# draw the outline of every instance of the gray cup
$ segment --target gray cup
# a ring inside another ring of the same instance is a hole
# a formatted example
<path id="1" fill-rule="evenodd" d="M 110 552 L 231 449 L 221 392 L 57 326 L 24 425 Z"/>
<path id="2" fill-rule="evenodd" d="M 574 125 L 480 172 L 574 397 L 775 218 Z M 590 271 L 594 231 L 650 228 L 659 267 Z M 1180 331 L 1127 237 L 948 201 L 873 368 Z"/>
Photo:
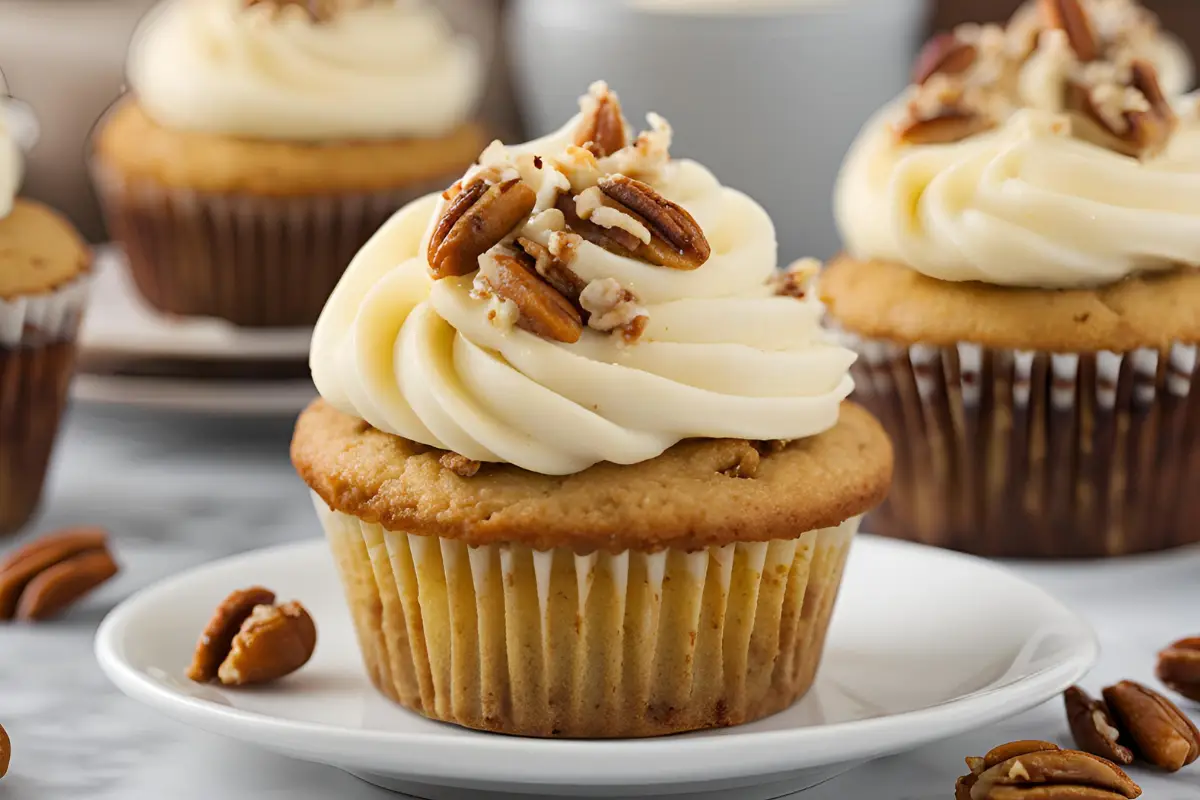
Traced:
<path id="1" fill-rule="evenodd" d="M 768 209 L 777 225 L 783 262 L 809 255 L 827 259 L 840 248 L 832 213 L 832 192 L 840 162 L 864 120 L 906 86 L 911 63 L 923 35 L 926 4 L 921 0 L 839 0 L 831 3 L 799 2 L 783 11 L 711 13 L 661 12 L 632 7 L 623 0 L 515 0 L 510 21 L 511 59 L 529 133 L 539 135 L 560 126 L 576 110 L 576 100 L 594 80 L 603 78 L 619 93 L 629 120 L 640 129 L 647 111 L 657 111 L 670 121 L 677 132 L 673 154 L 702 161 L 725 183 L 751 194 Z"/>

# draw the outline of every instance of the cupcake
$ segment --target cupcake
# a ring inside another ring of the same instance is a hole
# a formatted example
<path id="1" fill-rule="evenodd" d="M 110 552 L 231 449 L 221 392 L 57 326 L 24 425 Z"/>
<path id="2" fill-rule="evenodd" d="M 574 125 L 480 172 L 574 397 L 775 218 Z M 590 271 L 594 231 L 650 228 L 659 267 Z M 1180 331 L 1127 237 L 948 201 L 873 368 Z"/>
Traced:
<path id="1" fill-rule="evenodd" d="M 414 198 L 444 186 L 477 156 L 482 136 L 470 118 L 483 76 L 475 47 L 453 35 L 441 17 L 425 4 L 359 0 L 168 0 L 145 17 L 133 39 L 128 64 L 129 92 L 104 116 L 93 135 L 91 161 L 94 182 L 114 238 L 124 246 L 137 287 L 153 307 L 170 314 L 214 316 L 242 326 L 310 326 L 353 255 L 392 213 Z"/>
<path id="2" fill-rule="evenodd" d="M 342 578 L 369 677 L 384 696 L 427 717 L 478 729 L 541 737 L 641 737 L 740 724 L 783 710 L 804 694 L 814 681 L 849 545 L 863 515 L 882 500 L 891 478 L 891 447 L 876 420 L 849 403 L 851 353 L 826 339 L 817 301 L 775 295 L 775 227 L 757 202 L 720 184 L 701 164 L 670 158 L 671 128 L 652 114 L 651 129 L 633 139 L 616 96 L 600 83 L 582 100 L 583 112 L 547 138 L 509 148 L 495 142 L 451 189 L 416 201 L 393 217 L 355 258 L 315 328 L 310 365 L 322 396 L 297 421 L 292 461 L 310 488 Z"/>
<path id="3" fill-rule="evenodd" d="M 824 272 L 820 288 L 831 318 L 862 357 L 854 368 L 859 400 L 882 420 L 901 454 L 890 499 L 869 522 L 875 532 L 986 555 L 1017 557 L 1100 557 L 1155 550 L 1200 541 L 1194 519 L 1200 512 L 1200 419 L 1192 395 L 1200 320 L 1200 131 L 1195 99 L 1180 96 L 1191 76 L 1186 59 L 1145 10 L 1127 0 L 1050 0 L 1023 12 L 1008 26 L 965 26 L 934 39 L 922 54 L 909 92 L 867 124 L 839 175 L 836 210 L 847 251 Z"/>
<path id="4" fill-rule="evenodd" d="M 22 146 L 31 146 L 37 133 L 27 109 L 8 98 L 0 78 L 0 390 L 4 399 L 0 406 L 0 536 L 16 532 L 30 519 L 38 504 L 74 367 L 75 339 L 86 299 L 90 259 L 88 248 L 71 224 L 43 204 L 16 198 L 22 171 Z"/>

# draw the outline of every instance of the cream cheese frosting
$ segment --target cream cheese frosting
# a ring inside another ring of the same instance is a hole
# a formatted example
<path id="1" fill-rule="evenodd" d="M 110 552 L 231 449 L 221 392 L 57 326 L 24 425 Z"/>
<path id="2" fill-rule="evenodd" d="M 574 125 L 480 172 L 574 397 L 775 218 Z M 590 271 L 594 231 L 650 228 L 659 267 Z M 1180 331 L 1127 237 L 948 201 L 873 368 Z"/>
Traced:
<path id="1" fill-rule="evenodd" d="M 917 144 L 901 141 L 896 134 L 912 92 L 884 109 L 867 123 L 846 159 L 835 193 L 835 212 L 848 253 L 857 258 L 896 261 L 931 277 L 951 281 L 980 281 L 996 285 L 1053 288 L 1093 286 L 1111 283 L 1136 273 L 1200 265 L 1200 131 L 1192 99 L 1179 99 L 1180 126 L 1164 151 L 1133 159 L 1091 140 L 1087 126 L 1063 106 L 1063 37 L 1042 33 L 1042 44 L 1016 75 L 1013 105 L 996 129 L 949 143 Z M 1165 41 L 1162 48 L 1146 54 L 1162 65 L 1162 86 L 1167 95 L 1176 97 L 1190 79 L 1190 68 L 1174 43 Z"/>
<path id="2" fill-rule="evenodd" d="M 30 107 L 8 96 L 4 78 L 0 74 L 0 218 L 6 217 L 11 211 L 21 184 L 24 170 L 24 152 L 33 147 L 39 136 L 37 121 Z"/>
<path id="3" fill-rule="evenodd" d="M 637 177 L 691 214 L 711 244 L 711 256 L 696 270 L 669 269 L 580 240 L 571 245 L 570 268 L 587 287 L 581 302 L 611 308 L 616 320 L 598 326 L 596 312 L 576 343 L 554 342 L 515 325 L 511 302 L 478 291 L 495 261 L 491 250 L 479 258 L 479 273 L 432 280 L 427 245 L 448 202 L 443 195 L 426 196 L 398 212 L 357 255 L 330 299 L 314 331 L 310 365 L 316 385 L 327 402 L 381 430 L 483 462 L 506 462 L 542 474 L 572 474 L 601 461 L 629 464 L 653 458 L 682 439 L 700 436 L 786 441 L 818 434 L 836 425 L 840 405 L 854 387 L 847 373 L 855 354 L 830 342 L 821 330 L 822 307 L 813 297 L 805 301 L 775 295 L 771 283 L 777 264 L 775 230 L 766 212 L 748 196 L 724 186 L 698 162 L 668 159 L 670 128 L 654 117 L 654 130 L 629 147 L 598 160 L 603 172 L 642 170 Z M 561 193 L 576 193 L 589 158 L 569 155 L 582 115 L 551 136 L 521 146 L 490 146 L 475 170 L 519 176 L 538 196 L 532 215 L 507 238 L 521 236 L 558 252 L 566 231 L 564 213 L 554 206 Z M 614 327 L 637 316 L 646 320 L 639 339 L 631 344 Z M 609 301 L 632 298 L 624 312 Z"/>
<path id="4" fill-rule="evenodd" d="M 420 1 L 345 3 L 331 18 L 315 21 L 299 6 L 264 1 L 247 6 L 246 0 L 169 0 L 149 13 L 134 35 L 127 66 L 129 85 L 149 116 L 164 127 L 233 136 L 310 141 L 337 139 L 437 136 L 468 119 L 482 87 L 482 66 L 475 45 L 455 35 L 437 11 Z"/>

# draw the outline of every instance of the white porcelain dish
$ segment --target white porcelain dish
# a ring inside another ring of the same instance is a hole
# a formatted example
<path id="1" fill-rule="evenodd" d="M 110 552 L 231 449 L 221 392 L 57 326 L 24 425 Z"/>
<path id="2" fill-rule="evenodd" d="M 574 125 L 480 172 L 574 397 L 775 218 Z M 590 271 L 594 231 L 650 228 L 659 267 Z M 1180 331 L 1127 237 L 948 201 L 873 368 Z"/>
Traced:
<path id="1" fill-rule="evenodd" d="M 490 735 L 432 722 L 394 706 L 374 692 L 363 675 L 341 589 L 323 542 L 310 542 L 243 555 L 183 573 L 131 597 L 109 615 L 97 634 L 96 653 L 103 671 L 127 695 L 185 723 L 288 756 L 336 766 L 382 786 L 432 800 L 501 798 L 677 796 L 698 799 L 768 800 L 815 785 L 859 761 L 912 748 L 1004 719 L 1048 700 L 1084 675 L 1097 658 L 1097 643 L 1087 624 L 1048 594 L 999 566 L 963 555 L 863 536 L 855 545 L 821 675 L 812 692 L 792 710 L 741 728 L 651 740 L 623 741 L 553 741 Z M 219 601 L 232 589 L 260 583 L 306 604 L 317 621 L 320 639 L 314 660 L 298 674 L 267 688 L 234 691 L 192 684 L 181 678 L 198 633 Z"/>
<path id="2" fill-rule="evenodd" d="M 299 414 L 316 396 L 316 391 L 310 380 L 280 381 L 223 381 L 77 374 L 73 380 L 71 390 L 73 400 L 82 403 L 199 415 L 222 416 L 278 416 Z"/>

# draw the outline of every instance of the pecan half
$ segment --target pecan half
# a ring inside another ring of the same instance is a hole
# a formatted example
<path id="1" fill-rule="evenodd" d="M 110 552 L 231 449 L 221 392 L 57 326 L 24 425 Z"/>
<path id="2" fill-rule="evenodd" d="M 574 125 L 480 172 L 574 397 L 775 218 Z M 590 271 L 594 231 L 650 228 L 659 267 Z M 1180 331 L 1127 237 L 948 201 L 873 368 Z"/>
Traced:
<path id="1" fill-rule="evenodd" d="M 1166 771 L 1176 771 L 1196 761 L 1200 756 L 1200 731 L 1193 722 L 1165 697 L 1147 687 L 1132 681 L 1123 681 L 1104 690 L 1103 695 L 1120 728 L 1128 734 L 1134 743 L 1137 754 L 1150 763 Z"/>
<path id="2" fill-rule="evenodd" d="M 469 459 L 457 453 L 447 452 L 440 457 L 439 462 L 443 468 L 455 473 L 461 477 L 468 478 L 472 477 L 478 473 L 481 467 L 481 462 Z"/>
<path id="3" fill-rule="evenodd" d="M 1072 686 L 1064 694 L 1064 702 L 1070 728 L 1076 744 L 1080 749 L 1122 765 L 1131 765 L 1134 760 L 1133 752 L 1119 741 L 1121 736 L 1104 702 L 1094 698 L 1078 686 Z"/>
<path id="4" fill-rule="evenodd" d="M 959 109 L 945 109 L 939 115 L 929 118 L 911 120 L 897 128 L 897 135 L 902 143 L 917 145 L 951 144 L 994 128 L 995 122 L 983 114 Z"/>
<path id="5" fill-rule="evenodd" d="M 956 800 L 1112 800 L 1139 797 L 1142 791 L 1117 765 L 1097 756 L 1079 751 L 1063 750 L 1049 742 L 1023 741 L 1000 746 L 981 759 L 966 759 L 972 774 L 960 778 L 956 785 Z"/>
<path id="6" fill-rule="evenodd" d="M 955 33 L 945 32 L 935 36 L 924 45 L 915 62 L 912 80 L 914 84 L 923 85 L 936 74 L 957 75 L 965 73 L 976 63 L 979 53 L 977 47 L 970 43 L 961 41 Z"/>
<path id="7" fill-rule="evenodd" d="M 520 313 L 517 326 L 543 338 L 566 343 L 575 343 L 581 338 L 583 327 L 582 315 L 573 303 L 540 278 L 532 269 L 519 258 L 511 255 L 500 254 L 493 256 L 494 268 L 487 276 L 492 290 L 497 296 L 512 301 L 517 307 Z"/>
<path id="8" fill-rule="evenodd" d="M 627 146 L 630 138 L 628 124 L 623 115 L 618 97 L 605 84 L 596 84 L 584 99 L 585 110 L 583 118 L 576 132 L 574 139 L 575 144 L 588 150 L 599 159 L 613 154 Z"/>
<path id="9" fill-rule="evenodd" d="M 1040 7 L 1045 24 L 1050 28 L 1060 29 L 1065 32 L 1075 54 L 1083 62 L 1091 62 L 1100 57 L 1100 43 L 1089 15 L 1079 0 L 1040 0 Z"/>
<path id="10" fill-rule="evenodd" d="M 560 294 L 577 306 L 581 294 L 587 285 L 566 263 L 552 253 L 550 249 L 535 241 L 522 237 L 517 240 L 518 246 L 531 258 L 536 273 Z"/>
<path id="11" fill-rule="evenodd" d="M 199 638 L 192 663 L 186 673 L 188 678 L 196 682 L 207 683 L 217 678 L 221 663 L 228 657 L 234 639 L 243 624 L 257 606 L 275 604 L 275 593 L 262 587 L 252 587 L 233 592 L 220 604 Z"/>
<path id="12" fill-rule="evenodd" d="M 430 238 L 427 257 L 434 279 L 465 275 L 479 269 L 478 258 L 504 239 L 531 214 L 536 203 L 536 193 L 517 177 L 492 185 L 480 177 L 463 186 L 453 187 L 447 192 L 449 201 Z"/>
<path id="13" fill-rule="evenodd" d="M 296 601 L 280 606 L 258 605 L 243 624 L 233 640 L 230 652 L 220 666 L 218 676 L 221 683 L 227 686 L 238 686 L 267 683 L 279 679 L 296 671 L 309 661 L 315 651 L 317 636 L 315 624 L 308 612 Z"/>
<path id="14" fill-rule="evenodd" d="M 604 177 L 598 182 L 598 186 L 605 196 L 632 212 L 651 231 L 651 241 L 638 249 L 639 256 L 656 265 L 682 270 L 694 270 L 705 264 L 711 255 L 711 248 L 703 231 L 688 211 L 665 198 L 649 185 L 623 175 L 617 174 Z"/>
<path id="15" fill-rule="evenodd" d="M 0 779 L 4 778 L 9 768 L 11 759 L 11 739 L 1 724 L 0 727 Z"/>
<path id="16" fill-rule="evenodd" d="M 1200 637 L 1191 637 L 1177 641 L 1159 653 L 1157 669 L 1157 676 L 1166 685 L 1179 694 L 1195 702 L 1200 702 Z"/>
<path id="17" fill-rule="evenodd" d="M 117 574 L 119 569 L 108 547 L 108 534 L 100 528 L 72 528 L 42 537 L 19 549 L 0 563 L 0 620 L 38 621 L 55 616 Z"/>

